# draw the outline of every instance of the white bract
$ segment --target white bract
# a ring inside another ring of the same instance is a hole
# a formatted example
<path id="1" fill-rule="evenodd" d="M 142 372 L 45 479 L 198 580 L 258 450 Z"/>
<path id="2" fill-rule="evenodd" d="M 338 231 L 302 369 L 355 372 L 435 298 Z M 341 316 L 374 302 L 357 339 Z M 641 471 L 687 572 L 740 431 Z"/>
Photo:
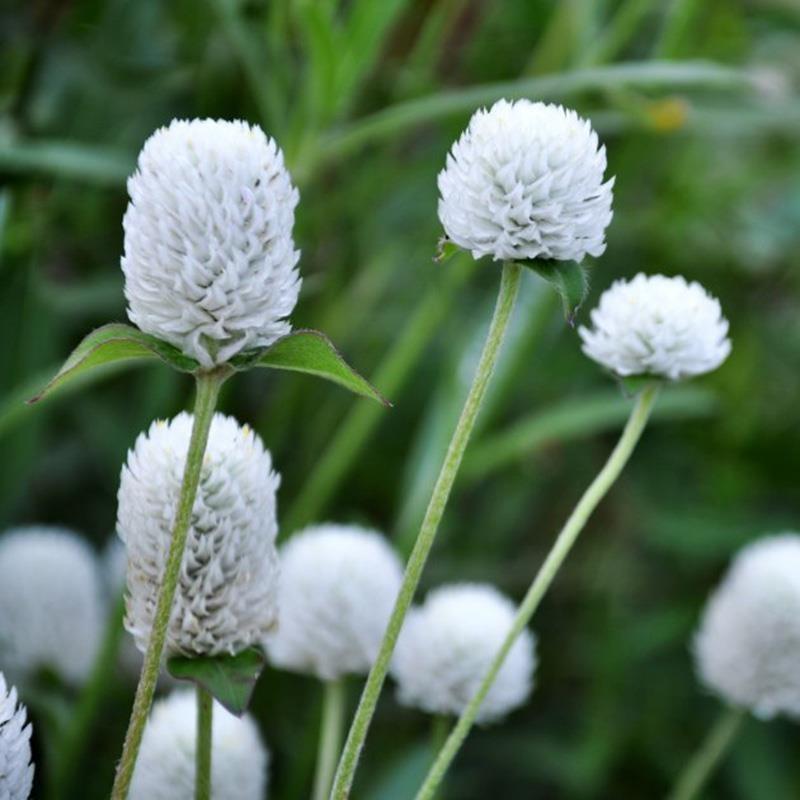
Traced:
<path id="1" fill-rule="evenodd" d="M 274 141 L 259 128 L 241 121 L 203 120 L 176 120 L 152 134 L 139 155 L 137 169 L 127 182 L 130 201 L 124 218 L 125 250 L 122 260 L 129 319 L 144 331 L 176 346 L 207 368 L 227 361 L 239 352 L 267 346 L 291 330 L 287 318 L 296 304 L 301 282 L 296 267 L 299 257 L 292 238 L 294 212 L 299 196 L 284 165 L 283 154 Z"/>
<path id="2" fill-rule="evenodd" d="M 612 218 L 612 180 L 604 181 L 606 154 L 590 124 L 572 111 L 560 106 L 524 100 L 513 102 L 499 100 L 489 110 L 481 109 L 474 114 L 467 128 L 448 155 L 445 169 L 439 175 L 439 216 L 448 238 L 478 258 L 489 255 L 495 260 L 555 259 L 580 262 L 586 254 L 598 256 L 605 251 L 605 230 Z"/>
<path id="3" fill-rule="evenodd" d="M 130 789 L 129 800 L 193 800 L 195 796 L 195 771 L 197 708 L 196 693 L 191 690 L 178 690 L 154 705 L 145 729 Z M 266 800 L 268 753 L 261 739 L 256 723 L 249 714 L 241 718 L 235 717 L 215 701 L 213 705 L 211 769 L 211 800 Z"/>
<path id="4" fill-rule="evenodd" d="M 22 682 L 41 669 L 51 669 L 68 683 L 79 685 L 89 676 L 100 643 L 105 620 L 105 608 L 101 576 L 97 557 L 85 541 L 71 531 L 55 527 L 34 526 L 14 529 L 0 537 L 0 665 L 16 682 Z"/>
<path id="5" fill-rule="evenodd" d="M 276 492 L 281 479 L 272 469 L 271 456 L 251 429 L 239 426 L 234 419 L 217 413 L 212 421 L 167 634 L 167 652 L 188 655 L 234 654 L 262 640 L 276 620 L 277 551 Z M 193 419 L 184 412 L 170 422 L 158 421 L 136 439 L 120 479 L 117 531 L 127 550 L 127 605 L 126 624 L 142 653 L 146 649 L 171 539 Z"/>
<path id="6" fill-rule="evenodd" d="M 12 687 L 7 687 L 4 675 L 0 671 L 0 800 L 27 800 L 31 792 L 34 770 L 31 760 L 31 749 L 30 745 L 31 725 L 26 723 L 26 711 L 23 705 L 18 705 L 16 689 Z"/>
<path id="7" fill-rule="evenodd" d="M 778 714 L 800 717 L 800 555 L 800 534 L 787 533 L 764 538 L 746 547 L 738 554 L 721 583 L 710 597 L 694 640 L 694 653 L 698 675 L 703 684 L 732 705 L 747 708 L 760 718 L 770 718 Z"/>
<path id="8" fill-rule="evenodd" d="M 677 380 L 712 371 L 722 364 L 731 351 L 727 320 L 723 317 L 719 301 L 709 295 L 701 285 L 695 282 L 688 283 L 683 277 L 647 276 L 641 273 L 629 281 L 618 280 L 602 294 L 598 307 L 591 312 L 592 328 L 580 327 L 579 332 L 586 355 L 620 376 L 647 375 Z"/>
<path id="9" fill-rule="evenodd" d="M 398 684 L 398 698 L 403 704 L 419 708 L 429 713 L 459 715 L 473 697 L 513 623 L 517 607 L 491 585 L 465 583 L 444 586 L 430 592 L 423 605 L 412 608 L 407 616 L 397 644 L 392 665 L 392 674 Z M 495 720 L 524 703 L 531 691 L 535 666 L 535 640 L 531 631 L 525 630 L 516 640 L 479 710 L 477 721 L 485 723 Z"/>
<path id="10" fill-rule="evenodd" d="M 349 673 L 366 673 L 375 658 L 402 580 L 402 567 L 394 551 L 379 533 L 350 525 L 325 524 L 311 527 L 293 536 L 281 549 L 281 578 L 279 596 L 280 624 L 266 642 L 269 658 L 275 665 L 330 680 Z"/>

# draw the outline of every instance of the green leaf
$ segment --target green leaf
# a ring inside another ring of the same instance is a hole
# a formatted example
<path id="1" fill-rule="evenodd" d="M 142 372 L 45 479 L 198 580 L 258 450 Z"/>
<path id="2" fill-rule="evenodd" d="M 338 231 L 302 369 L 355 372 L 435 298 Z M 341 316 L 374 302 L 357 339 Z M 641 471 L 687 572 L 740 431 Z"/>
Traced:
<path id="1" fill-rule="evenodd" d="M 331 133 L 322 143 L 317 158 L 319 162 L 333 160 L 376 140 L 396 137 L 409 129 L 457 114 L 468 114 L 501 98 L 513 99 L 525 97 L 539 100 L 562 99 L 581 92 L 630 89 L 643 90 L 715 89 L 748 90 L 753 88 L 753 77 L 747 70 L 732 68 L 710 61 L 646 61 L 620 63 L 490 84 L 482 84 L 440 92 L 395 104 L 360 119 Z"/>
<path id="2" fill-rule="evenodd" d="M 246 354 L 242 354 L 232 359 L 231 364 L 238 369 L 248 369 L 254 367 L 262 367 L 302 372 L 319 376 L 338 384 L 355 393 L 378 401 L 387 407 L 392 406 L 372 385 L 349 365 L 331 342 L 323 333 L 314 330 L 302 329 L 293 332 L 277 341 L 266 349 Z"/>
<path id="3" fill-rule="evenodd" d="M 49 141 L 23 141 L 19 142 L 4 142 L 0 144 L 0 170 L 16 173 L 38 173 L 83 181 L 100 185 L 122 185 L 135 167 L 135 157 L 130 153 L 118 150 L 71 142 Z"/>
<path id="4" fill-rule="evenodd" d="M 547 281 L 555 288 L 562 300 L 566 322 L 574 328 L 575 315 L 582 304 L 588 291 L 588 275 L 585 267 L 573 261 L 545 260 L 531 260 L 519 262 L 535 272 Z"/>
<path id="5" fill-rule="evenodd" d="M 436 253 L 434 260 L 436 263 L 443 264 L 455 255 L 461 252 L 463 252 L 462 249 L 446 236 L 443 236 L 438 240 Z"/>
<path id="6" fill-rule="evenodd" d="M 199 366 L 197 362 L 183 354 L 171 345 L 145 333 L 131 326 L 119 323 L 113 323 L 101 327 L 86 336 L 64 363 L 60 370 L 38 394 L 30 399 L 29 403 L 37 402 L 71 380 L 84 375 L 90 370 L 124 360 L 136 359 L 141 360 L 157 358 L 181 371 L 192 372 Z"/>
<path id="7" fill-rule="evenodd" d="M 194 681 L 205 689 L 233 715 L 242 716 L 248 708 L 255 685 L 265 665 L 265 657 L 258 648 L 250 648 L 234 656 L 230 655 L 199 657 L 173 656 L 167 660 L 167 671 L 177 679 Z"/>

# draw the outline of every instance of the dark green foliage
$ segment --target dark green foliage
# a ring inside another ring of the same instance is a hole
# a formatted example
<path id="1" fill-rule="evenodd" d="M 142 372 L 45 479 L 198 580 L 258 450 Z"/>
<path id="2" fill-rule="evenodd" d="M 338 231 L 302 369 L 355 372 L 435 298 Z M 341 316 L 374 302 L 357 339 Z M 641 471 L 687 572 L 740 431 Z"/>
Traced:
<path id="1" fill-rule="evenodd" d="M 155 417 L 171 417 L 191 402 L 192 380 L 158 364 L 111 372 L 31 408 L 24 405 L 90 330 L 125 316 L 120 263 L 126 176 L 145 137 L 175 116 L 241 117 L 260 124 L 282 144 L 301 193 L 296 233 L 304 283 L 293 325 L 324 330 L 365 376 L 387 375 L 388 411 L 307 376 L 261 369 L 234 376 L 224 387 L 220 409 L 250 424 L 264 439 L 282 476 L 279 516 L 303 519 L 296 502 L 349 412 L 368 406 L 370 434 L 330 497 L 318 501 L 321 519 L 365 522 L 387 531 L 407 553 L 466 390 L 500 279 L 497 264 L 482 260 L 460 284 L 441 280 L 463 257 L 437 264 L 436 174 L 474 107 L 504 94 L 567 102 L 592 119 L 607 147 L 616 200 L 606 253 L 591 265 L 589 296 L 576 317 L 579 326 L 610 281 L 642 271 L 685 274 L 717 294 L 730 321 L 734 352 L 720 371 L 669 394 L 622 479 L 598 510 L 535 620 L 541 662 L 532 701 L 501 725 L 475 732 L 455 764 L 445 798 L 549 798 L 637 800 L 662 796 L 718 711 L 694 680 L 690 639 L 705 598 L 738 547 L 763 533 L 800 527 L 800 268 L 800 156 L 796 137 L 800 121 L 800 16 L 791 2 L 589 0 L 352 0 L 345 2 L 258 0 L 178 0 L 174 2 L 11 0 L 0 12 L 0 526 L 36 522 L 68 524 L 101 547 L 113 532 L 119 471 L 127 449 Z M 583 355 L 549 285 L 526 272 L 512 330 L 426 574 L 425 587 L 451 580 L 488 580 L 519 599 L 569 510 L 612 448 L 626 404 L 610 396 L 617 386 Z M 266 668 L 251 704 L 273 753 L 271 800 L 307 798 L 316 744 L 320 691 L 314 681 Z M 781 800 L 800 796 L 796 726 L 750 721 L 705 797 L 720 800 Z M 407 800 L 429 752 L 430 720 L 397 705 L 387 690 L 367 746 L 355 797 Z M 119 673 L 84 751 L 78 799 L 106 798 L 134 689 Z M 423 305 L 431 333 L 388 370 L 382 362 Z M 33 708 L 39 798 L 47 782 L 46 716 Z"/>

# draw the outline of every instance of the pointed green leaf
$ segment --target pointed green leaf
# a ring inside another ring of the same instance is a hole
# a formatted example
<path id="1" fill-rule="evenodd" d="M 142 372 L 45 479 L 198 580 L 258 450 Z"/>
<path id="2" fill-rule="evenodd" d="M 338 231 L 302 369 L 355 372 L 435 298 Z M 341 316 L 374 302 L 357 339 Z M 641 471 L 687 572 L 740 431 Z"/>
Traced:
<path id="1" fill-rule="evenodd" d="M 89 370 L 124 360 L 135 359 L 140 360 L 158 358 L 178 370 L 189 372 L 194 371 L 199 366 L 197 362 L 183 354 L 173 346 L 145 333 L 134 327 L 119 323 L 112 323 L 97 329 L 86 336 L 67 359 L 59 371 L 39 393 L 27 402 L 34 403 L 40 400 L 69 381 L 83 375 Z"/>
<path id="2" fill-rule="evenodd" d="M 436 254 L 434 258 L 435 262 L 440 264 L 444 263 L 458 253 L 462 251 L 458 245 L 446 236 L 443 236 L 438 240 Z"/>
<path id="3" fill-rule="evenodd" d="M 389 408 L 390 404 L 372 385 L 349 365 L 328 338 L 321 332 L 302 328 L 280 339 L 264 350 L 240 355 L 232 359 L 231 364 L 238 369 L 247 369 L 253 367 L 262 367 L 302 372 L 316 375 L 338 384 L 357 394 L 376 400 Z"/>
<path id="4" fill-rule="evenodd" d="M 531 269 L 547 281 L 555 288 L 562 300 L 565 318 L 569 325 L 574 327 L 576 313 L 582 304 L 588 291 L 588 276 L 585 267 L 573 261 L 545 260 L 534 260 L 519 262 Z"/>
<path id="5" fill-rule="evenodd" d="M 194 681 L 205 689 L 233 715 L 242 716 L 248 708 L 255 685 L 265 665 L 265 657 L 258 648 L 250 648 L 234 656 L 228 655 L 197 657 L 174 656 L 168 659 L 167 666 L 168 672 L 177 679 Z"/>

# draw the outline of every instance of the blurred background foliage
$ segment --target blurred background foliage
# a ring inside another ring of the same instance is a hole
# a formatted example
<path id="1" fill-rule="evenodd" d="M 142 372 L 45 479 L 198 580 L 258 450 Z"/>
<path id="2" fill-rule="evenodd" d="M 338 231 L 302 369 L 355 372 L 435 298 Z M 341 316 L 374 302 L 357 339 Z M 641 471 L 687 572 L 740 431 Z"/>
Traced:
<path id="1" fill-rule="evenodd" d="M 299 375 L 252 373 L 229 383 L 221 407 L 253 425 L 266 441 L 281 472 L 282 536 L 312 520 L 360 521 L 382 529 L 408 552 L 475 363 L 499 277 L 497 266 L 461 257 L 437 266 L 436 174 L 474 108 L 505 95 L 565 102 L 592 119 L 606 144 L 617 197 L 607 253 L 592 266 L 592 304 L 613 279 L 642 270 L 697 278 L 719 297 L 731 322 L 734 353 L 719 373 L 668 393 L 632 464 L 598 512 L 535 620 L 541 662 L 533 700 L 503 724 L 474 734 L 456 764 L 446 794 L 453 798 L 637 798 L 661 796 L 715 716 L 718 704 L 698 688 L 691 669 L 690 636 L 707 593 L 738 546 L 766 532 L 800 527 L 800 313 L 800 149 L 800 6 L 793 0 L 178 0 L 7 0 L 1 7 L 0 76 L 0 519 L 4 527 L 29 522 L 61 523 L 83 532 L 100 550 L 113 534 L 118 474 L 127 449 L 154 417 L 173 415 L 191 401 L 191 381 L 162 367 L 115 370 L 31 410 L 22 403 L 91 327 L 125 317 L 120 258 L 126 177 L 146 136 L 174 117 L 213 116 L 257 121 L 281 143 L 301 191 L 296 233 L 305 285 L 293 323 L 324 329 L 396 405 L 390 412 Z M 424 581 L 489 580 L 519 599 L 566 514 L 608 453 L 629 406 L 612 382 L 584 358 L 550 291 L 527 274 L 512 333 Z M 259 683 L 254 708 L 273 754 L 271 798 L 286 800 L 307 796 L 316 742 L 321 691 L 310 679 L 268 671 Z M 429 719 L 399 707 L 387 691 L 368 744 L 355 796 L 369 800 L 410 798 L 429 757 Z M 796 727 L 750 721 L 706 797 L 773 799 L 800 797 Z M 134 687 L 119 674 L 99 716 L 74 797 L 103 797 L 118 751 Z M 47 749 L 44 725 L 37 725 L 36 752 Z"/>

